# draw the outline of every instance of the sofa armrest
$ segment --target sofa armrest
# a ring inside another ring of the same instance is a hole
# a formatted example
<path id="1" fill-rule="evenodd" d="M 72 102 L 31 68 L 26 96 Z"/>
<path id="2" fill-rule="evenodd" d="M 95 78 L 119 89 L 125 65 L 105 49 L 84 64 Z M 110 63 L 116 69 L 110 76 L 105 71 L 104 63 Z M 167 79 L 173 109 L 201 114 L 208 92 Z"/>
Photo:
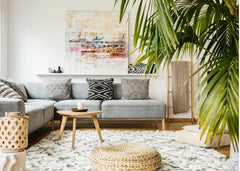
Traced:
<path id="1" fill-rule="evenodd" d="M 5 112 L 22 112 L 20 113 L 25 114 L 25 108 L 24 101 L 20 100 L 20 99 L 4 98 L 0 98 L 0 117 L 1 117 L 5 116 Z"/>

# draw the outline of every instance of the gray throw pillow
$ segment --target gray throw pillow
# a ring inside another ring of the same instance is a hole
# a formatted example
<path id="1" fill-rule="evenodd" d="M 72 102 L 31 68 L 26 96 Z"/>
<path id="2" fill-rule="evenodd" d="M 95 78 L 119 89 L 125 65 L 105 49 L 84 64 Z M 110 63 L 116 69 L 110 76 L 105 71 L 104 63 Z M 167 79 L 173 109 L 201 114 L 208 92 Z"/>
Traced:
<path id="1" fill-rule="evenodd" d="M 45 99 L 58 100 L 62 100 L 69 99 L 71 94 L 71 79 L 45 79 L 44 81 Z"/>
<path id="2" fill-rule="evenodd" d="M 123 79 L 121 80 L 122 88 L 122 95 L 123 93 L 122 99 L 136 100 L 141 99 L 149 99 L 149 79 Z"/>
<path id="3" fill-rule="evenodd" d="M 7 85 L 0 81 L 0 98 L 11 98 L 18 99 L 22 99 L 22 97 L 15 91 L 10 87 Z"/>
<path id="4" fill-rule="evenodd" d="M 21 90 L 17 85 L 15 82 L 4 79 L 0 79 L 1 82 L 13 89 L 16 93 L 20 95 L 22 100 L 26 102 L 27 100 L 27 98 Z"/>

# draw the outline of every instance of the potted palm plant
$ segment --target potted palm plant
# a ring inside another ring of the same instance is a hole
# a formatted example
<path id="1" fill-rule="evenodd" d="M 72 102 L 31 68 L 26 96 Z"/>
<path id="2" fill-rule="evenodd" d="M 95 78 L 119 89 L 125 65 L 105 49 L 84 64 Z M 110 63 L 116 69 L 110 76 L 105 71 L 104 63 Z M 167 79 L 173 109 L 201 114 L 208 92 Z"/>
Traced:
<path id="1" fill-rule="evenodd" d="M 174 58 L 178 59 L 187 54 L 194 55 L 200 63 L 200 67 L 197 72 L 201 71 L 200 82 L 200 86 L 196 95 L 195 104 L 195 111 L 199 116 L 198 118 L 199 124 L 202 129 L 202 135 L 207 131 L 206 141 L 213 140 L 219 131 L 219 145 L 226 126 L 228 128 L 230 139 L 235 150 L 238 151 L 239 135 L 239 79 L 239 15 L 238 10 L 239 8 L 237 0 L 179 0 L 175 1 L 171 0 L 141 0 L 137 1 L 123 0 L 115 0 L 115 4 L 120 2 L 120 21 L 121 21 L 128 7 L 136 6 L 137 10 L 133 40 L 133 44 L 142 54 L 137 58 L 136 63 L 137 64 L 147 59 L 146 74 L 153 69 L 158 73 L 160 66 L 167 67 Z"/>

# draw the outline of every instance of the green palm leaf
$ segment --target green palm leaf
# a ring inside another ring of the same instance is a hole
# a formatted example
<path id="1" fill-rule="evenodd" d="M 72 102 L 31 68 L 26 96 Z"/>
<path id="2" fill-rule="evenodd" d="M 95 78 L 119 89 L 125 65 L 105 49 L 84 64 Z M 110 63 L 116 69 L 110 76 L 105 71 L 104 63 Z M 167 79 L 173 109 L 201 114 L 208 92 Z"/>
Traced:
<path id="1" fill-rule="evenodd" d="M 199 116 L 199 123 L 202 128 L 202 135 L 207 131 L 206 141 L 213 141 L 214 137 L 219 133 L 219 145 L 226 126 L 231 140 L 236 150 L 239 142 L 239 89 L 238 91 L 239 83 L 239 23 L 238 4 L 236 0 L 180 0 L 176 1 L 170 0 L 152 0 L 146 1 L 142 0 L 138 1 L 121 0 L 120 14 L 120 21 L 126 10 L 127 6 L 138 8 L 136 19 L 134 34 L 134 46 L 139 50 L 141 55 L 137 59 L 136 64 L 147 60 L 147 66 L 144 73 L 148 73 L 153 69 L 158 73 L 160 66 L 167 67 L 174 58 L 178 59 L 185 55 L 194 53 L 201 66 L 193 75 L 200 72 L 202 73 L 199 79 L 199 88 L 195 97 L 196 112 Z M 116 3 L 120 0 L 115 0 Z"/>

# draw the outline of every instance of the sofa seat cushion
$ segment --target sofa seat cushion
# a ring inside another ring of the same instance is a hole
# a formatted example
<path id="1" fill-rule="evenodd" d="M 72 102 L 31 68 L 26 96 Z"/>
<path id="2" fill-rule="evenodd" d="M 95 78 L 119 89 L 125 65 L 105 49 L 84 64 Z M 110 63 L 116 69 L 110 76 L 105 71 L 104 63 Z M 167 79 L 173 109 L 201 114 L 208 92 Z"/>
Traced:
<path id="1" fill-rule="evenodd" d="M 101 118 L 106 119 L 150 119 L 148 120 L 155 119 L 161 119 L 165 118 L 166 114 L 166 105 L 160 100 L 111 100 L 107 101 L 102 102 L 102 110 L 104 111 Z"/>
<path id="2" fill-rule="evenodd" d="M 62 100 L 58 102 L 55 103 L 54 106 L 56 109 L 57 110 L 72 110 L 70 109 L 75 108 L 77 107 L 77 103 L 81 101 L 82 102 L 84 103 L 84 108 L 90 110 L 101 110 L 101 101 L 99 100 L 88 100 L 76 99 L 73 99 L 69 100 Z M 85 116 L 87 117 L 81 117 L 84 118 L 90 118 L 90 116 Z M 100 115 L 96 115 L 99 117 L 100 117 Z"/>
<path id="3" fill-rule="evenodd" d="M 28 99 L 26 103 L 25 101 L 25 104 L 30 105 L 36 105 L 40 107 L 45 108 L 47 106 L 52 105 L 53 106 L 55 102 L 56 101 L 51 100 L 37 99 Z"/>
<path id="4" fill-rule="evenodd" d="M 35 100 L 28 100 L 25 104 L 26 115 L 29 116 L 30 119 L 29 124 L 29 132 L 31 132 L 39 128 L 44 124 L 53 119 L 54 115 L 54 108 L 53 104 L 55 103 L 54 101 L 46 100 L 39 100 L 33 99 Z"/>
<path id="5" fill-rule="evenodd" d="M 43 117 L 44 113 L 43 109 L 40 108 L 36 106 L 30 105 L 25 105 L 25 109 L 26 113 L 25 113 L 29 118 L 29 125 L 28 129 L 29 133 L 30 133 L 41 127 L 43 124 Z"/>

